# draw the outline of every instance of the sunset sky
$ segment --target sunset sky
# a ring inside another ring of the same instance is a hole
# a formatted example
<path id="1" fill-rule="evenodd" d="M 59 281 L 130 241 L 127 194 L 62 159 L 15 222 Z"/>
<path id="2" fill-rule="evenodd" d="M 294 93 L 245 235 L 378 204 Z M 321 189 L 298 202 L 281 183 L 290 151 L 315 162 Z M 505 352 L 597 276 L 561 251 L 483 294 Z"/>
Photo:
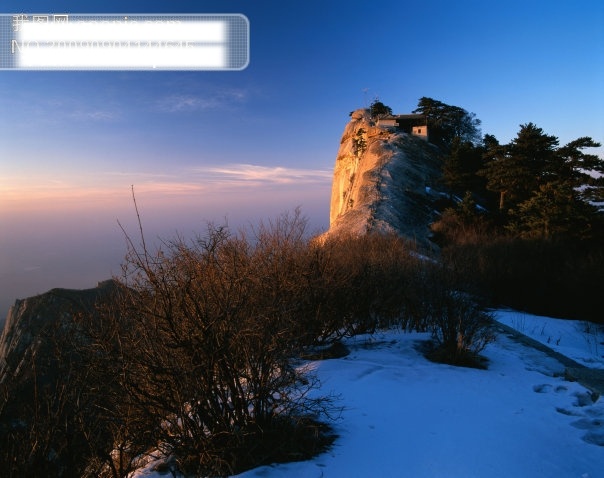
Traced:
<path id="1" fill-rule="evenodd" d="M 241 72 L 80 72 L 0 71 L 0 321 L 14 300 L 58 287 L 86 288 L 117 273 L 126 248 L 117 220 L 136 233 L 130 186 L 134 185 L 144 224 L 150 236 L 172 237 L 177 231 L 187 237 L 203 230 L 205 221 L 227 222 L 235 228 L 301 206 L 312 230 L 321 231 L 328 227 L 331 176 L 341 134 L 350 111 L 368 104 L 377 97 L 398 113 L 410 112 L 424 95 L 467 109 L 481 119 L 483 133 L 494 134 L 502 143 L 512 140 L 521 124 L 532 122 L 565 143 L 584 135 L 604 143 L 604 3 L 600 0 L 504 1 L 318 1 L 50 1 L 5 0 L 0 3 L 0 13 L 241 13 L 250 20 L 250 65 Z"/>

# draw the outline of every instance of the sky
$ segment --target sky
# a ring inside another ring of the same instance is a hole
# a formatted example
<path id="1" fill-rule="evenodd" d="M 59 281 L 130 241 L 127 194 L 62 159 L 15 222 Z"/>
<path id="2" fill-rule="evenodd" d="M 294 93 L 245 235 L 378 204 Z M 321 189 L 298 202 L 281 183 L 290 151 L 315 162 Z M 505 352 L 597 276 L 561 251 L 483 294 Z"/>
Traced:
<path id="1" fill-rule="evenodd" d="M 532 122 L 565 143 L 584 135 L 604 144 L 604 4 L 599 0 L 569 1 L 381 1 L 201 1 L 2 1 L 0 13 L 238 13 L 248 17 L 250 28 L 250 64 L 242 71 L 171 72 L 159 71 L 0 71 L 0 321 L 13 301 L 57 287 L 85 288 L 118 273 L 127 248 L 118 220 L 131 235 L 137 233 L 131 186 L 134 190 L 147 236 L 169 238 L 178 233 L 188 238 L 203 230 L 207 221 L 226 222 L 234 229 L 266 220 L 300 206 L 312 233 L 328 228 L 332 172 L 342 132 L 352 110 L 369 105 L 376 97 L 400 114 L 412 111 L 422 95 L 464 108 L 482 120 L 482 132 L 495 135 L 503 144 L 514 138 L 521 124 Z"/>

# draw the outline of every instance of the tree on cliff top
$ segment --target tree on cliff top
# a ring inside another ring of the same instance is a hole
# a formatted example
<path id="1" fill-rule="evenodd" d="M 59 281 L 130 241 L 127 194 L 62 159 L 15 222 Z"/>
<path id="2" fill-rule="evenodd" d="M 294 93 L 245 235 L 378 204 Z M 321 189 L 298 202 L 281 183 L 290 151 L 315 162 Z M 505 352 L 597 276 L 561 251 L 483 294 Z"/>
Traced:
<path id="1" fill-rule="evenodd" d="M 427 97 L 423 97 L 419 99 L 417 108 L 412 112 L 426 115 L 430 133 L 430 141 L 447 150 L 451 148 L 454 139 L 458 138 L 463 142 L 470 142 L 474 144 L 480 143 L 481 139 L 480 121 L 474 113 L 470 113 L 461 107 L 449 105 L 437 100 Z"/>
<path id="2" fill-rule="evenodd" d="M 387 106 L 376 98 L 370 105 L 370 114 L 372 118 L 377 119 L 381 118 L 385 116 L 392 115 L 392 108 Z"/>

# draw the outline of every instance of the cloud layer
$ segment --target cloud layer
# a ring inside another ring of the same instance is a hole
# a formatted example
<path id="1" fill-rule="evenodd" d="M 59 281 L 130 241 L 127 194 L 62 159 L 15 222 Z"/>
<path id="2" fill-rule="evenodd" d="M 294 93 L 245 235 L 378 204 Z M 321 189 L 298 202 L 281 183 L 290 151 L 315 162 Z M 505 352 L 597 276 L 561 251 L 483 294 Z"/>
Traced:
<path id="1" fill-rule="evenodd" d="M 265 184 L 323 184 L 331 180 L 332 176 L 332 171 L 281 167 L 282 166 L 271 167 L 248 164 L 235 164 L 222 167 L 213 167 L 199 168 L 197 172 L 206 177 L 216 184 L 221 183 L 231 185 L 236 184 L 240 185 L 253 186 Z"/>
<path id="2" fill-rule="evenodd" d="M 192 112 L 208 110 L 218 110 L 228 108 L 242 103 L 246 101 L 248 95 L 246 91 L 242 89 L 237 89 L 214 89 L 211 93 L 179 94 L 174 94 L 162 97 L 156 101 L 156 109 L 163 112 L 172 113 Z"/>
<path id="3" fill-rule="evenodd" d="M 16 206 L 37 203 L 43 206 L 45 201 L 58 201 L 62 204 L 86 200 L 106 200 L 120 196 L 129 195 L 130 187 L 133 184 L 138 192 L 163 196 L 182 196 L 195 195 L 207 192 L 218 194 L 222 192 L 237 193 L 249 193 L 249 189 L 268 188 L 277 189 L 286 187 L 290 192 L 298 187 L 306 191 L 316 188 L 324 189 L 329 187 L 332 175 L 331 170 L 291 168 L 280 166 L 263 166 L 251 164 L 230 164 L 222 166 L 213 165 L 193 168 L 176 173 L 164 174 L 144 172 L 127 173 L 110 171 L 84 175 L 52 174 L 38 178 L 30 176 L 5 176 L 0 179 L 0 200 L 11 203 Z"/>

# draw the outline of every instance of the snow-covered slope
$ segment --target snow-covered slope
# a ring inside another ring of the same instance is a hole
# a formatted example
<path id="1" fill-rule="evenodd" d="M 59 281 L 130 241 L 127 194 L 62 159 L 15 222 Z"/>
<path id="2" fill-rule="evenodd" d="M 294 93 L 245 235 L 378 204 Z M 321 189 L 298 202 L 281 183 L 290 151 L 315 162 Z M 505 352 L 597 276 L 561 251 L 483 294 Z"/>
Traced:
<path id="1" fill-rule="evenodd" d="M 601 400 L 594 403 L 590 392 L 576 382 L 568 382 L 559 376 L 565 367 L 543 353 L 515 342 L 503 335 L 484 351 L 490 362 L 488 370 L 468 369 L 430 363 L 416 349 L 418 341 L 428 339 L 427 335 L 390 332 L 372 337 L 359 337 L 350 341 L 352 353 L 346 358 L 315 363 L 325 390 L 340 393 L 345 410 L 337 427 L 340 436 L 332 450 L 309 461 L 263 467 L 241 474 L 240 478 L 273 478 L 285 476 L 295 478 L 343 477 L 490 478 L 528 477 L 533 478 L 595 478 L 604 476 L 604 404 Z"/>
<path id="2" fill-rule="evenodd" d="M 434 185 L 440 173 L 439 149 L 424 140 L 402 132 L 393 127 L 379 126 L 371 118 L 367 109 L 353 111 L 350 122 L 345 126 L 335 164 L 330 207 L 330 228 L 326 236 L 343 233 L 362 234 L 368 231 L 394 232 L 417 241 L 422 245 L 428 244 L 429 226 L 433 219 L 429 187 Z"/>
<path id="3" fill-rule="evenodd" d="M 517 342 L 502 334 L 483 353 L 489 360 L 488 370 L 462 368 L 428 362 L 418 350 L 418 345 L 430 335 L 393 331 L 348 339 L 347 344 L 352 352 L 345 358 L 312 362 L 322 382 L 320 393 L 339 393 L 344 410 L 335 427 L 339 436 L 331 450 L 307 461 L 260 467 L 241 474 L 238 478 L 321 478 L 409 477 L 418 478 L 599 478 L 604 477 L 604 403 L 577 382 L 563 380 L 564 366 L 544 353 Z M 545 318 L 535 318 L 546 321 L 545 326 L 552 336 L 559 336 L 566 327 L 563 322 Z M 162 478 L 160 474 L 150 471 L 150 467 L 135 473 L 136 478 Z M 534 317 L 524 313 L 524 324 L 530 329 Z M 573 340 L 576 348 L 590 348 L 579 340 Z"/>

